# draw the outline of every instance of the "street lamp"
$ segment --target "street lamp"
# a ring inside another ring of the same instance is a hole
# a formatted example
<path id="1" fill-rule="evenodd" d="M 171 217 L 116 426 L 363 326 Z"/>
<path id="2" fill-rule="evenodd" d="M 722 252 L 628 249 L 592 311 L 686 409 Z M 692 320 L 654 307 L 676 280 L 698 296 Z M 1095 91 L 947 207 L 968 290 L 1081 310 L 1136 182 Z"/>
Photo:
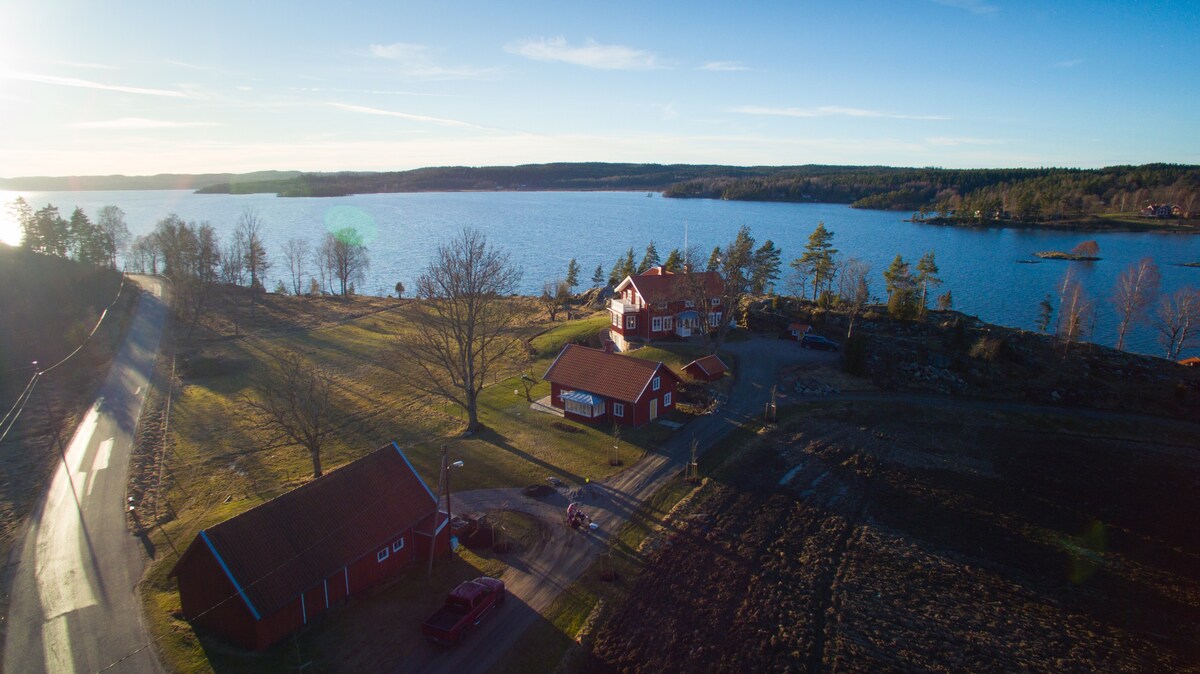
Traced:
<path id="1" fill-rule="evenodd" d="M 447 506 L 446 512 L 447 516 L 447 524 L 450 528 L 449 538 L 453 539 L 453 533 L 449 479 L 449 468 L 461 468 L 465 465 L 461 459 L 452 463 L 448 463 L 448 450 L 447 445 L 441 444 L 441 458 L 439 475 L 438 498 L 435 507 L 433 526 L 433 535 L 431 536 L 428 569 L 428 576 L 432 575 L 433 558 L 436 547 L 438 505 L 444 490 Z"/>

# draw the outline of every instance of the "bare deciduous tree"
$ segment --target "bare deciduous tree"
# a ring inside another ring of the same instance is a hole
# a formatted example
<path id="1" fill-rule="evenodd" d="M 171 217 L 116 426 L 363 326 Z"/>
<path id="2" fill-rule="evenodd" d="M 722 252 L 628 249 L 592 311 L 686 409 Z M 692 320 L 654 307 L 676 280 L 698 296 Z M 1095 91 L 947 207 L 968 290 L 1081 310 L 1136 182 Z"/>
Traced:
<path id="1" fill-rule="evenodd" d="M 286 351 L 281 354 L 270 354 L 274 370 L 254 383 L 255 396 L 244 396 L 243 403 L 255 412 L 246 422 L 250 427 L 268 434 L 267 448 L 297 445 L 304 448 L 309 452 L 313 467 L 313 478 L 322 476 L 321 448 L 333 430 L 334 409 L 332 403 L 330 378 L 319 366 L 307 361 L 294 351 Z"/>
<path id="2" fill-rule="evenodd" d="M 125 214 L 119 207 L 112 205 L 105 205 L 98 210 L 96 224 L 103 238 L 105 251 L 111 268 L 117 269 L 116 259 L 118 255 L 124 252 L 130 238 L 130 234 L 125 219 Z"/>
<path id="3" fill-rule="evenodd" d="M 308 240 L 297 237 L 293 237 L 288 239 L 283 248 L 285 261 L 287 265 L 291 280 L 293 294 L 299 296 L 302 292 L 302 282 L 307 273 L 306 265 L 310 255 L 310 246 Z"/>
<path id="4" fill-rule="evenodd" d="M 236 229 L 234 238 L 240 241 L 241 245 L 245 271 L 250 274 L 250 285 L 253 297 L 263 286 L 263 280 L 271 265 L 267 254 L 263 231 L 264 225 L 262 218 L 257 212 L 251 209 L 247 209 L 242 212 Z"/>
<path id="5" fill-rule="evenodd" d="M 543 292 L 539 297 L 539 301 L 547 311 L 551 321 L 555 321 L 559 311 L 568 309 L 570 298 L 570 287 L 565 279 L 557 279 L 543 284 Z"/>
<path id="6" fill-rule="evenodd" d="M 846 336 L 847 340 L 851 337 L 856 319 L 864 310 L 870 299 L 870 288 L 869 281 L 871 269 L 870 264 L 856 258 L 851 258 L 844 263 L 841 273 L 838 278 L 839 289 L 838 293 L 849 314 L 849 321 Z"/>
<path id="7" fill-rule="evenodd" d="M 427 269 L 416 281 L 416 296 L 420 301 L 407 304 L 404 311 L 410 328 L 398 338 L 396 353 L 400 361 L 416 367 L 424 376 L 408 378 L 410 385 L 420 391 L 441 397 L 462 407 L 468 414 L 468 433 L 478 429 L 478 398 L 488 374 L 506 358 L 518 342 L 510 330 L 520 312 L 519 306 L 510 297 L 515 291 L 522 272 L 511 263 L 509 254 L 491 246 L 482 232 L 468 228 L 439 247 Z"/>
<path id="8" fill-rule="evenodd" d="M 318 258 L 323 260 L 331 277 L 340 281 L 341 295 L 346 296 L 348 287 L 353 285 L 355 281 L 361 282 L 365 277 L 365 272 L 369 265 L 368 251 L 359 232 L 353 227 L 346 227 L 333 232 L 327 233 L 318 252 Z"/>
<path id="9" fill-rule="evenodd" d="M 1088 297 L 1081 283 L 1074 278 L 1073 274 L 1069 271 L 1065 276 L 1060 292 L 1059 321 L 1057 331 L 1057 336 L 1062 343 L 1065 355 L 1073 342 L 1080 340 L 1092 314 L 1094 302 Z"/>
<path id="10" fill-rule="evenodd" d="M 1155 326 L 1159 334 L 1159 343 L 1164 346 L 1167 359 L 1177 359 L 1183 350 L 1191 345 L 1196 335 L 1200 330 L 1200 291 L 1191 287 L 1182 287 L 1169 296 L 1161 298 L 1155 316 Z"/>
<path id="11" fill-rule="evenodd" d="M 1115 347 L 1118 351 L 1123 349 L 1126 332 L 1131 323 L 1143 318 L 1157 296 L 1160 279 L 1159 270 L 1151 258 L 1146 257 L 1124 270 L 1119 276 L 1111 300 L 1118 317 L 1118 340 Z"/>

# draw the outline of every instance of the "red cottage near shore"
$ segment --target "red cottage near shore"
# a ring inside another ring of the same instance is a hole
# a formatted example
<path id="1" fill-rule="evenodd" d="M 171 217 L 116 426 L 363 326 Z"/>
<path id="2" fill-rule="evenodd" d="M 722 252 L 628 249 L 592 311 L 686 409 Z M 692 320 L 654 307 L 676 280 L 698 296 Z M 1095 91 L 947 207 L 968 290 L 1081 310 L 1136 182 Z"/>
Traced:
<path id="1" fill-rule="evenodd" d="M 652 421 L 674 407 L 679 377 L 662 363 L 617 354 L 577 345 L 569 344 L 564 348 L 542 378 L 552 384 L 551 402 L 553 406 L 564 410 L 564 417 L 587 423 L 608 421 L 637 427 Z"/>
<path id="2" fill-rule="evenodd" d="M 728 370 L 727 366 L 719 357 L 714 354 L 693 361 L 684 366 L 684 372 L 694 378 L 700 380 L 708 382 L 716 381 L 722 378 Z"/>
<path id="3" fill-rule="evenodd" d="M 654 339 L 686 339 L 701 328 L 711 330 L 720 325 L 726 311 L 722 303 L 723 281 L 716 272 L 687 272 L 676 274 L 655 266 L 642 274 L 627 277 L 617 285 L 609 305 L 611 327 L 608 334 L 621 351 L 629 349 L 629 343 Z"/>
<path id="4" fill-rule="evenodd" d="M 432 540 L 439 555 L 449 551 L 449 533 L 444 512 L 435 514 L 438 501 L 394 442 L 358 460 L 272 500 L 198 533 L 170 574 L 177 578 L 184 617 L 248 649 L 265 649 L 346 598 L 364 591 L 417 559 L 428 559 Z"/>

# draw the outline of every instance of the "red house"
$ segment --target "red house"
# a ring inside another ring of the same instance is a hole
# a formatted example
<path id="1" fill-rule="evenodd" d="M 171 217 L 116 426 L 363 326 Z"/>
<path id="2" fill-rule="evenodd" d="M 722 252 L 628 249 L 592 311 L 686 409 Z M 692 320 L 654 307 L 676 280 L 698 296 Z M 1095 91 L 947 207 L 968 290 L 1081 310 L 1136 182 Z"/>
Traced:
<path id="1" fill-rule="evenodd" d="M 696 379 L 708 382 L 712 382 L 721 379 L 728 370 L 727 366 L 719 357 L 714 354 L 693 361 L 684 366 L 684 372 Z"/>
<path id="2" fill-rule="evenodd" d="M 802 340 L 804 336 L 812 332 L 812 327 L 811 325 L 798 322 L 791 322 L 788 328 L 790 338 L 797 341 Z"/>
<path id="3" fill-rule="evenodd" d="M 655 267 L 641 274 L 627 277 L 617 285 L 609 305 L 611 327 L 609 331 L 610 337 L 620 350 L 627 350 L 630 343 L 655 339 L 686 339 L 703 326 L 711 330 L 720 325 L 725 311 L 721 298 L 724 286 L 721 277 L 716 272 L 686 272 L 677 274 Z"/>
<path id="4" fill-rule="evenodd" d="M 679 377 L 662 363 L 622 355 L 577 345 L 568 344 L 554 361 L 542 378 L 552 384 L 551 405 L 563 409 L 566 418 L 589 423 L 608 421 L 625 425 L 640 426 L 653 420 L 674 407 Z"/>
<path id="5" fill-rule="evenodd" d="M 204 627 L 247 649 L 263 650 L 311 621 L 334 605 L 373 586 L 415 560 L 428 558 L 432 541 L 438 555 L 449 551 L 449 531 L 444 513 L 436 513 L 437 500 L 395 442 L 307 484 L 198 533 L 170 574 L 178 580 L 183 615 L 192 623 Z"/>

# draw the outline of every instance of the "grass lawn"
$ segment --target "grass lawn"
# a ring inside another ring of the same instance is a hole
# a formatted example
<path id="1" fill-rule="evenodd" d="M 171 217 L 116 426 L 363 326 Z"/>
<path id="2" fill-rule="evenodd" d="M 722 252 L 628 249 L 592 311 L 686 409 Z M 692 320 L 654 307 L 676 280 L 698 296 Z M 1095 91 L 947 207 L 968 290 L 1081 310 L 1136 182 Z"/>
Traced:
<path id="1" fill-rule="evenodd" d="M 170 513 L 151 537 L 161 554 L 148 573 L 143 595 L 152 631 L 160 643 L 169 670 L 206 671 L 208 657 L 223 671 L 277 671 L 281 667 L 294 667 L 296 644 L 277 648 L 262 656 L 222 650 L 220 642 L 196 636 L 189 625 L 176 617 L 179 601 L 174 581 L 166 577 L 178 556 L 199 531 L 310 481 L 313 467 L 306 451 L 297 447 L 264 448 L 265 438 L 243 422 L 245 397 L 252 396 L 270 353 L 293 349 L 332 375 L 339 427 L 321 451 L 326 473 L 395 439 L 431 488 L 436 484 L 440 445 L 447 444 L 452 460 L 464 460 L 465 468 L 454 472 L 453 491 L 542 483 L 548 475 L 575 483 L 604 478 L 631 464 L 671 435 L 669 429 L 657 424 L 623 432 L 616 442 L 609 428 L 596 428 L 530 410 L 516 364 L 490 384 L 480 398 L 481 433 L 462 438 L 461 410 L 440 400 L 419 396 L 403 385 L 406 374 L 389 368 L 387 355 L 396 332 L 405 329 L 396 313 L 386 311 L 324 327 L 274 331 L 272 335 L 206 342 L 180 359 L 182 387 L 173 398 L 160 513 Z M 565 343 L 591 335 L 608 324 L 606 313 L 569 322 L 527 325 L 523 334 L 531 338 L 534 354 L 531 369 L 538 381 L 530 393 L 534 398 L 549 394 L 549 385 L 539 378 Z M 313 657 L 320 657 L 322 640 L 312 639 Z M 357 599 L 338 611 L 356 612 Z M 496 560 L 471 560 L 472 568 Z M 298 641 L 303 652 L 306 635 Z"/>

